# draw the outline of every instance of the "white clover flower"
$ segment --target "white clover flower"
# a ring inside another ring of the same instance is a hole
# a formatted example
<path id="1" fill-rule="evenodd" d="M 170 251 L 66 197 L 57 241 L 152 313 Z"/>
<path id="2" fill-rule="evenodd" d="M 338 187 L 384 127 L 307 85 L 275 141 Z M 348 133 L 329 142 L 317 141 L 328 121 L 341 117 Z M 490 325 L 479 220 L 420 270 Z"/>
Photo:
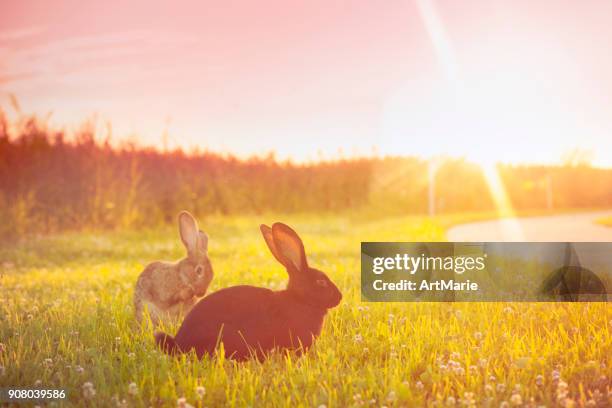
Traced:
<path id="1" fill-rule="evenodd" d="M 84 399 L 91 399 L 96 395 L 96 391 L 93 384 L 90 382 L 85 382 L 82 387 Z"/>
<path id="2" fill-rule="evenodd" d="M 138 394 L 138 388 L 136 383 L 133 382 L 129 384 L 128 389 L 128 394 L 134 396 Z"/>
<path id="3" fill-rule="evenodd" d="M 510 398 L 510 404 L 513 406 L 519 406 L 523 403 L 521 395 L 517 393 L 514 393 Z"/>
<path id="4" fill-rule="evenodd" d="M 422 390 L 424 389 L 424 385 L 421 381 L 417 381 L 415 385 L 417 390 Z"/>
<path id="5" fill-rule="evenodd" d="M 182 397 L 177 400 L 177 408 L 193 408 L 193 406 L 187 402 L 186 398 L 184 397 Z"/>
<path id="6" fill-rule="evenodd" d="M 205 396 L 206 392 L 206 390 L 204 386 L 199 386 L 197 387 L 196 388 L 196 392 L 199 397 L 202 398 Z"/>
<path id="7" fill-rule="evenodd" d="M 539 387 L 543 386 L 544 377 L 541 375 L 537 375 L 535 381 L 536 385 Z"/>
<path id="8" fill-rule="evenodd" d="M 455 406 L 456 404 L 456 400 L 453 396 L 449 396 L 446 401 L 446 405 L 449 406 Z"/>
<path id="9" fill-rule="evenodd" d="M 498 383 L 496 387 L 496 391 L 499 393 L 503 393 L 505 391 L 506 387 L 504 383 Z"/>
<path id="10" fill-rule="evenodd" d="M 50 368 L 53 364 L 53 360 L 50 358 L 46 358 L 43 362 L 43 366 L 47 368 Z"/>
<path id="11" fill-rule="evenodd" d="M 34 387 L 36 387 L 37 388 L 42 386 L 42 381 L 39 379 L 34 382 Z"/>
<path id="12" fill-rule="evenodd" d="M 397 396 L 395 392 L 396 391 L 390 391 L 386 398 L 386 401 L 390 403 L 395 402 L 397 400 Z"/>
<path id="13" fill-rule="evenodd" d="M 488 360 L 484 358 L 480 358 L 479 361 L 479 365 L 481 368 L 485 368 L 487 366 L 488 362 Z"/>
<path id="14" fill-rule="evenodd" d="M 356 334 L 354 337 L 354 342 L 358 343 L 363 341 L 363 338 L 361 334 Z"/>
<path id="15" fill-rule="evenodd" d="M 84 372 L 84 368 L 79 365 L 78 364 L 75 368 L 75 371 L 79 374 L 83 374 Z"/>
<path id="16" fill-rule="evenodd" d="M 474 339 L 477 341 L 481 341 L 483 337 L 483 334 L 480 332 L 475 332 L 474 335 Z"/>

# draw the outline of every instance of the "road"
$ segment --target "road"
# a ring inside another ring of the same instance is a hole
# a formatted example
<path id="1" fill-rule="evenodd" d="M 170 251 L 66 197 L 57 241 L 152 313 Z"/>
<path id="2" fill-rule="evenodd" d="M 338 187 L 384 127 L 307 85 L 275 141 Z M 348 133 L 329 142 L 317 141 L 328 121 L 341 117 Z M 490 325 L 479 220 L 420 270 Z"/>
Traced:
<path id="1" fill-rule="evenodd" d="M 549 216 L 540 216 L 494 220 L 469 223 L 453 227 L 447 231 L 447 237 L 449 241 L 472 241 L 476 242 L 485 241 L 491 242 L 500 241 L 576 242 L 601 241 L 612 242 L 612 228 L 599 225 L 594 222 L 599 218 L 612 216 L 612 210 L 605 211 Z"/>

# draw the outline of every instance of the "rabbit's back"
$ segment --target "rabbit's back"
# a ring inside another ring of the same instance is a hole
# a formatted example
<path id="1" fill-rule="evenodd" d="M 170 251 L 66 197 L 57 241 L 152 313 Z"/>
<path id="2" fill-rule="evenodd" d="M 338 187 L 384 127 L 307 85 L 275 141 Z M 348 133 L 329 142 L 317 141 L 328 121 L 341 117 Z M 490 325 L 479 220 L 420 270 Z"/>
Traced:
<path id="1" fill-rule="evenodd" d="M 175 338 L 177 344 L 184 352 L 194 348 L 199 357 L 212 351 L 220 339 L 223 343 L 226 355 L 239 359 L 248 358 L 252 351 L 265 352 L 277 347 L 288 348 L 309 347 L 313 337 L 319 334 L 325 311 L 309 308 L 285 291 L 277 292 L 264 288 L 243 285 L 222 289 L 204 298 L 196 305 L 185 319 Z"/>

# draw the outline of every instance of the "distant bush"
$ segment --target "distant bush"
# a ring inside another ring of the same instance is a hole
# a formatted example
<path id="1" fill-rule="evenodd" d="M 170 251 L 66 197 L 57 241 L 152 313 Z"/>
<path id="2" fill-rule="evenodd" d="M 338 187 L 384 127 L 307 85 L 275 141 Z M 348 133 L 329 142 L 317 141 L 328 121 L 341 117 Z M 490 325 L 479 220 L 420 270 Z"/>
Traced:
<path id="1" fill-rule="evenodd" d="M 277 161 L 273 155 L 244 159 L 208 152 L 161 151 L 128 144 L 114 146 L 98 137 L 91 122 L 72 134 L 51 128 L 37 117 L 23 117 L 12 124 L 0 110 L 0 237 L 22 236 L 30 232 L 42 233 L 66 229 L 130 227 L 171 222 L 179 210 L 187 209 L 199 215 L 277 212 L 338 212 L 356 209 L 384 215 L 427 212 L 428 165 L 426 160 L 412 157 L 355 158 L 304 164 Z M 579 165 L 559 167 L 527 166 L 500 166 L 499 171 L 513 205 L 520 209 L 545 208 L 549 203 L 547 188 L 552 188 L 554 205 L 558 207 L 612 206 L 612 170 Z M 449 159 L 442 163 L 436 174 L 436 211 L 441 212 L 482 211 L 495 209 L 480 167 L 460 159 Z"/>

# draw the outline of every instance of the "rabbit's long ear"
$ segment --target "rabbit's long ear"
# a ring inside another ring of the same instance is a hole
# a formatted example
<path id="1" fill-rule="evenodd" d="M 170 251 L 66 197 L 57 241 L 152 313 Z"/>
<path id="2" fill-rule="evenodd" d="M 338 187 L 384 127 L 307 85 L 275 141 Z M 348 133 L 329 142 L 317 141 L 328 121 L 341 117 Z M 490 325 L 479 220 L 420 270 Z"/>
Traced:
<path id="1" fill-rule="evenodd" d="M 200 252 L 206 253 L 208 249 L 208 237 L 206 233 L 200 230 L 198 232 L 198 242 L 197 247 Z"/>
<path id="2" fill-rule="evenodd" d="M 179 226 L 180 236 L 183 243 L 187 250 L 188 254 L 196 254 L 199 238 L 199 232 L 196 220 L 190 213 L 186 211 L 182 211 L 179 215 Z"/>
<path id="3" fill-rule="evenodd" d="M 275 247 L 278 253 L 277 259 L 286 266 L 289 271 L 294 270 L 305 272 L 308 268 L 306 256 L 302 241 L 296 232 L 288 226 L 282 223 L 275 223 L 272 227 L 272 234 Z"/>
<path id="4" fill-rule="evenodd" d="M 271 228 L 264 224 L 260 224 L 260 229 L 263 237 L 270 251 L 279 263 L 284 264 L 284 260 L 279 255 L 278 249 L 276 247 L 273 236 Z"/>

